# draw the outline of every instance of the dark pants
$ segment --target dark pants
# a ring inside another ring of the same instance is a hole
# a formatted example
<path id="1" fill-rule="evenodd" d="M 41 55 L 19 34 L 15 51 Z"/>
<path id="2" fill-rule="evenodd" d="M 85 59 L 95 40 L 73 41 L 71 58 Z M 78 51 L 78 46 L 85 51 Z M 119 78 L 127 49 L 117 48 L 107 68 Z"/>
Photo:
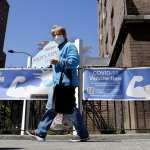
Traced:
<path id="1" fill-rule="evenodd" d="M 89 135 L 87 130 L 84 124 L 80 111 L 76 108 L 74 108 L 74 110 L 72 114 L 68 114 L 68 116 L 71 120 L 77 132 L 77 135 L 81 138 L 87 138 Z M 38 125 L 38 126 L 35 132 L 37 132 L 35 133 L 42 137 L 46 137 L 48 129 L 49 129 L 52 122 L 55 116 L 55 112 L 54 114 L 53 110 L 46 110 L 45 113 L 42 118 Z"/>
<path id="2" fill-rule="evenodd" d="M 49 128 L 56 114 L 55 111 L 61 113 L 68 114 L 68 116 L 71 120 L 76 130 L 79 137 L 81 138 L 85 138 L 89 136 L 88 132 L 84 124 L 83 119 L 80 112 L 76 107 L 75 100 L 75 87 L 69 86 L 61 88 L 58 86 L 56 86 L 54 90 L 54 98 L 53 96 L 55 103 L 55 109 L 57 110 L 51 109 L 46 110 L 41 120 L 38 125 L 37 130 L 36 128 L 36 133 L 41 136 L 45 137 Z M 60 91 L 61 90 L 63 91 Z"/>

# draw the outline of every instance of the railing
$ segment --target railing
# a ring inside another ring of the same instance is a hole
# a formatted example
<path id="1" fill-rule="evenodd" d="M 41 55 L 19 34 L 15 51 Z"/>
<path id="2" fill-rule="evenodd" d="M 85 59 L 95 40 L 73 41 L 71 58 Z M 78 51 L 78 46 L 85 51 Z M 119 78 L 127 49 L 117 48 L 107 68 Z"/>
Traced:
<path id="1" fill-rule="evenodd" d="M 150 132 L 150 102 L 148 101 L 139 101 L 133 102 L 125 101 L 127 102 L 117 101 L 96 101 L 98 102 L 90 101 L 84 101 L 82 102 L 83 106 L 83 114 L 85 121 L 86 124 L 90 133 L 101 133 L 105 134 L 112 133 L 121 133 L 136 132 L 141 133 L 146 132 Z M 0 134 L 20 134 L 21 127 L 22 107 L 23 101 L 0 101 Z M 34 130 L 36 127 L 39 121 L 44 110 L 46 101 L 42 101 L 38 100 L 39 101 L 31 101 L 30 109 L 29 128 L 30 130 Z"/>
<path id="2" fill-rule="evenodd" d="M 23 105 L 23 101 L 14 101 L 9 100 L 11 101 L 0 101 L 0 134 L 20 134 L 21 130 L 22 111 Z M 36 127 L 40 119 L 44 109 L 46 101 L 42 101 L 39 100 L 35 101 L 31 101 L 30 104 L 30 110 L 29 125 L 28 129 L 34 130 Z"/>
<path id="3" fill-rule="evenodd" d="M 150 132 L 150 101 L 136 101 L 132 102 L 128 101 L 123 102 L 121 101 L 95 101 L 87 101 L 83 103 L 83 109 L 85 121 L 87 125 L 87 126 L 91 133 L 106 133 L 104 134 L 113 133 L 127 133 L 131 132 L 140 133 Z"/>

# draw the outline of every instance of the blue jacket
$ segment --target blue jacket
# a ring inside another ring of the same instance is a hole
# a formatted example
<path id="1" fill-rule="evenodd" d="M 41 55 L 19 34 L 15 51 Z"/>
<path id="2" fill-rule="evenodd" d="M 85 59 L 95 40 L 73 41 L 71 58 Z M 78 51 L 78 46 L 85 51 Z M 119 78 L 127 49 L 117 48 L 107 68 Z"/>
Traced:
<path id="1" fill-rule="evenodd" d="M 54 85 L 59 84 L 59 83 L 61 72 L 63 68 L 64 65 L 64 74 L 62 82 L 63 85 L 69 85 L 78 86 L 79 84 L 79 80 L 77 74 L 77 67 L 79 64 L 79 55 L 77 49 L 73 43 L 69 42 L 66 42 L 62 43 L 62 44 L 58 46 L 59 50 L 59 63 L 57 65 L 53 65 L 53 79 Z"/>

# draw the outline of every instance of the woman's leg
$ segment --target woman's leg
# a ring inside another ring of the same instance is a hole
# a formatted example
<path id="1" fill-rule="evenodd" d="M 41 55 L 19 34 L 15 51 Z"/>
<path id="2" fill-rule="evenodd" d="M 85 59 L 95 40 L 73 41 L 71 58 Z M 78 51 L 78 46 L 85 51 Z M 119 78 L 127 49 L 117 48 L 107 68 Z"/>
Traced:
<path id="1" fill-rule="evenodd" d="M 46 137 L 48 129 L 49 129 L 52 122 L 55 116 L 55 113 L 53 109 L 50 109 L 46 110 L 41 120 L 38 125 L 37 129 L 35 131 L 36 135 L 37 135 L 44 138 Z"/>
<path id="2" fill-rule="evenodd" d="M 84 123 L 83 119 L 79 110 L 77 109 L 79 108 L 75 108 L 75 109 L 72 115 L 71 119 L 75 128 L 77 132 L 77 134 L 80 138 L 81 139 L 88 138 L 89 136 L 88 130 L 87 129 Z"/>

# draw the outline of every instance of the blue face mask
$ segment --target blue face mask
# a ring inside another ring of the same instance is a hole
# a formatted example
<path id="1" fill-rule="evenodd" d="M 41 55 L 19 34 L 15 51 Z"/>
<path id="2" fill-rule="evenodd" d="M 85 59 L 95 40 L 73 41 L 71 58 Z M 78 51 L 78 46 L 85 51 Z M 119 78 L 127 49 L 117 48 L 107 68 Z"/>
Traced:
<path id="1" fill-rule="evenodd" d="M 55 42 L 59 45 L 63 43 L 65 40 L 63 36 L 64 35 L 56 35 L 54 38 Z"/>

